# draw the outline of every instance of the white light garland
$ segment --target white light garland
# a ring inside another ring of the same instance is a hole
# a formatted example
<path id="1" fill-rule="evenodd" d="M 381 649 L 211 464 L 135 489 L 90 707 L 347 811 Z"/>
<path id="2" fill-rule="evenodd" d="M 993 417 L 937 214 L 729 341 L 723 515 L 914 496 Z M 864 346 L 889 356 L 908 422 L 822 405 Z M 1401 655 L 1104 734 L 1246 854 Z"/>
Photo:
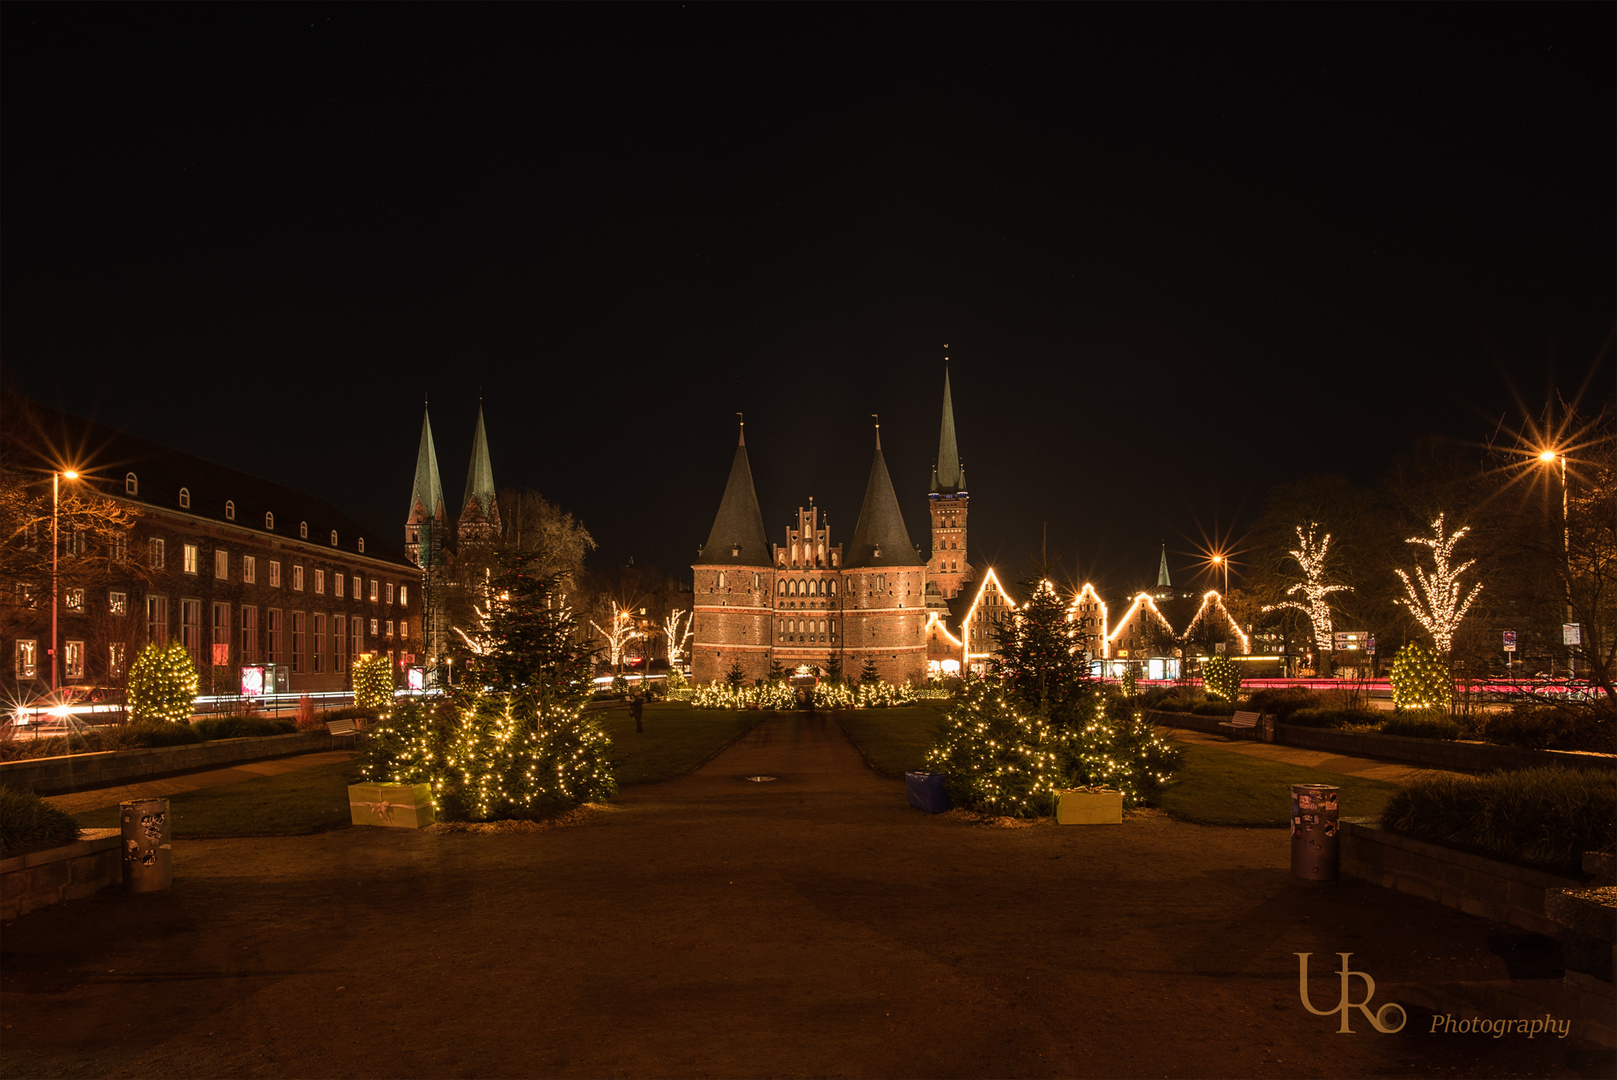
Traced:
<path id="1" fill-rule="evenodd" d="M 1332 593 L 1352 590 L 1350 586 L 1324 584 L 1325 566 L 1331 537 L 1328 533 L 1316 545 L 1315 534 L 1318 524 L 1311 521 L 1307 526 L 1295 526 L 1301 546 L 1289 553 L 1302 569 L 1305 581 L 1292 585 L 1287 591 L 1287 595 L 1303 594 L 1307 602 L 1289 601 L 1263 607 L 1264 612 L 1285 609 L 1294 609 L 1302 612 L 1310 618 L 1317 646 L 1322 653 L 1332 649 L 1332 621 L 1327 597 Z"/>
<path id="2" fill-rule="evenodd" d="M 1398 600 L 1432 636 L 1438 652 L 1446 655 L 1452 648 L 1453 635 L 1482 588 L 1478 582 L 1462 600 L 1459 576 L 1475 564 L 1473 559 L 1457 567 L 1450 567 L 1450 557 L 1457 542 L 1469 531 L 1469 527 L 1462 527 L 1447 537 L 1443 533 L 1444 515 L 1440 514 L 1432 523 L 1433 536 L 1407 538 L 1406 543 L 1432 548 L 1434 571 L 1429 576 L 1418 564 L 1414 569 L 1415 581 L 1402 568 L 1395 571 L 1404 584 L 1409 598 Z"/>

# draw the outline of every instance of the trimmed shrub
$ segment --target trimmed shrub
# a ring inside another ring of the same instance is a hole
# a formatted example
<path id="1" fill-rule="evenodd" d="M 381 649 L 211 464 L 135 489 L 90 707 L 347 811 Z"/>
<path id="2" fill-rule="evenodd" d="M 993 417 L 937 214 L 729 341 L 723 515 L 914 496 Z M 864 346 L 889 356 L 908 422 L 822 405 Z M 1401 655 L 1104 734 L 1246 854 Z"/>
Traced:
<path id="1" fill-rule="evenodd" d="M 198 687 L 198 678 L 195 665 L 187 649 L 176 640 L 163 645 L 152 643 L 143 648 L 130 667 L 128 675 L 128 694 L 131 719 L 135 721 L 182 722 L 190 718 Z"/>
<path id="2" fill-rule="evenodd" d="M 210 740 L 252 737 L 262 737 L 293 733 L 300 729 L 300 725 L 292 721 L 251 716 L 227 715 L 199 720 L 190 726 L 202 740 Z"/>
<path id="3" fill-rule="evenodd" d="M 0 785 L 0 852 L 10 852 L 23 848 L 59 846 L 77 841 L 80 829 L 72 817 L 33 792 Z"/>
<path id="4" fill-rule="evenodd" d="M 377 718 L 376 712 L 356 705 L 323 710 L 317 714 L 319 722 L 323 726 L 325 722 L 346 719 L 373 721 Z"/>
<path id="5" fill-rule="evenodd" d="M 1297 726 L 1319 728 L 1340 728 L 1348 726 L 1374 726 L 1382 723 L 1382 714 L 1374 710 L 1334 707 L 1308 707 L 1294 710 L 1285 722 Z"/>
<path id="6" fill-rule="evenodd" d="M 1218 716 L 1231 716 L 1236 711 L 1236 703 L 1232 701 L 1204 701 L 1191 706 L 1190 712 L 1195 715 Z"/>
<path id="7" fill-rule="evenodd" d="M 1381 722 L 1380 733 L 1389 735 L 1454 741 L 1462 736 L 1462 728 L 1459 722 L 1438 710 L 1431 710 L 1427 715 L 1407 714 L 1394 715 Z"/>
<path id="8" fill-rule="evenodd" d="M 1324 704 L 1316 693 L 1306 688 L 1288 687 L 1260 690 L 1250 695 L 1247 705 L 1249 710 L 1275 717 L 1278 723 L 1292 723 L 1290 717 L 1299 710 L 1309 708 L 1320 708 Z"/>
<path id="9" fill-rule="evenodd" d="M 1542 704 L 1527 702 L 1517 703 L 1507 712 L 1489 714 L 1484 721 L 1482 737 L 1492 743 L 1542 749 L 1617 753 L 1617 707 L 1608 701 L 1591 704 Z"/>
<path id="10" fill-rule="evenodd" d="M 1600 771 L 1544 767 L 1472 777 L 1446 773 L 1418 778 L 1388 800 L 1381 819 L 1383 827 L 1409 836 L 1478 848 L 1498 856 L 1577 872 L 1583 851 L 1612 852 L 1617 846 L 1617 775 Z"/>
<path id="11" fill-rule="evenodd" d="M 131 725 L 128 731 L 131 747 L 151 748 L 191 744 L 203 741 L 203 735 L 190 723 L 166 723 L 144 722 Z"/>

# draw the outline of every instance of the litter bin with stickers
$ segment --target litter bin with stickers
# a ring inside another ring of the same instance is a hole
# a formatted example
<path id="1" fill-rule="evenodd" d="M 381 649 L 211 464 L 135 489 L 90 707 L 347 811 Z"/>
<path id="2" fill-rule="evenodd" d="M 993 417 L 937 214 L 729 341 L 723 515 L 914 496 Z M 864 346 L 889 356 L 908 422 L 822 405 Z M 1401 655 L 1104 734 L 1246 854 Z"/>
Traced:
<path id="1" fill-rule="evenodd" d="M 1338 823 L 1340 790 L 1338 786 L 1317 784 L 1293 784 L 1291 788 L 1292 820 L 1291 869 L 1293 877 L 1306 882 L 1335 882 L 1339 875 L 1339 838 Z"/>
<path id="2" fill-rule="evenodd" d="M 120 803 L 120 813 L 123 850 L 124 892 L 141 893 L 168 890 L 172 883 L 172 857 L 169 803 L 168 799 L 141 799 Z"/>

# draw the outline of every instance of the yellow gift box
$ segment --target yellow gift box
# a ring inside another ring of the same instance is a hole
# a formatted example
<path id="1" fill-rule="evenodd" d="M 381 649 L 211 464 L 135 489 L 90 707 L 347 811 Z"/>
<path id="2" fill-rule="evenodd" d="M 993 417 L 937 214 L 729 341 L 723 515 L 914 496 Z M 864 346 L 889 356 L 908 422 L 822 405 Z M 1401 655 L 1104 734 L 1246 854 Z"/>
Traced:
<path id="1" fill-rule="evenodd" d="M 414 828 L 432 824 L 434 817 L 429 784 L 357 784 L 348 787 L 352 821 L 356 825 Z"/>
<path id="2" fill-rule="evenodd" d="M 1087 789 L 1074 789 L 1061 792 L 1057 798 L 1056 822 L 1063 825 L 1106 824 L 1120 824 L 1122 820 L 1123 798 L 1121 791 L 1101 788 Z"/>

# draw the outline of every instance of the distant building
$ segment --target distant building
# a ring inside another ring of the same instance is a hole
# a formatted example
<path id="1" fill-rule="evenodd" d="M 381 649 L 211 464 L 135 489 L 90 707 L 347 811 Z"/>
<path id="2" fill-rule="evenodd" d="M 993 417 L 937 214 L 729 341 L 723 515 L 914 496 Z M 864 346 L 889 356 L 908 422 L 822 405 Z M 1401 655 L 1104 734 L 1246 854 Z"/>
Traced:
<path id="1" fill-rule="evenodd" d="M 743 429 L 713 527 L 693 566 L 695 591 L 692 678 L 699 683 L 724 678 L 737 664 L 747 682 L 766 677 L 772 665 L 826 669 L 839 662 L 848 677 L 857 677 L 869 660 L 884 681 L 921 683 L 927 676 L 932 639 L 949 611 L 942 598 L 957 595 L 972 573 L 966 547 L 966 491 L 957 453 L 947 373 L 939 459 L 931 488 L 933 553 L 925 559 L 911 542 L 881 449 L 879 430 L 862 506 L 847 552 L 834 541 L 812 500 L 785 531 L 783 543 L 769 544 L 753 483 Z"/>
<path id="2" fill-rule="evenodd" d="M 349 689 L 352 658 L 368 653 L 386 654 L 400 670 L 418 660 L 421 631 L 419 573 L 396 547 L 318 498 L 125 433 L 8 396 L 0 432 L 6 466 L 49 500 L 52 470 L 77 469 L 79 483 L 138 514 L 132 528 L 106 551 L 90 552 L 72 537 L 63 537 L 59 549 L 60 579 L 71 580 L 74 560 L 96 557 L 106 566 L 93 589 L 71 586 L 58 596 L 59 679 L 62 686 L 86 688 L 118 684 L 142 644 L 180 640 L 197 664 L 202 694 L 238 694 L 245 674 L 266 691 L 333 691 Z M 0 584 L 0 622 L 10 660 L 5 679 L 23 699 L 50 688 L 50 579 L 44 574 Z M 50 545 L 48 528 L 22 542 Z M 56 461 L 67 447 L 83 457 Z"/>

